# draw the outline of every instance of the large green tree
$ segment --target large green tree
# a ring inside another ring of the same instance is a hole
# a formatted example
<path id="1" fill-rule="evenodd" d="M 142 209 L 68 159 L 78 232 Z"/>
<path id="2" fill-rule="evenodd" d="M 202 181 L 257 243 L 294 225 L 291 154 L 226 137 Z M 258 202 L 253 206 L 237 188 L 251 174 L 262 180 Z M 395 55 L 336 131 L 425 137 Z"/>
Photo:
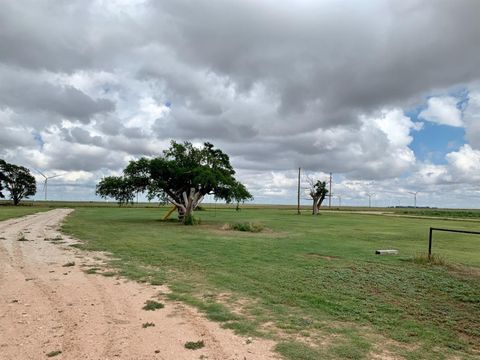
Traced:
<path id="1" fill-rule="evenodd" d="M 97 194 L 104 198 L 110 197 L 115 199 L 120 203 L 127 203 L 132 201 L 136 192 L 146 192 L 149 199 L 157 198 L 174 204 L 177 208 L 179 217 L 185 224 L 190 221 L 193 212 L 203 199 L 205 195 L 213 195 L 218 199 L 224 199 L 227 203 L 234 202 L 240 203 L 253 197 L 242 184 L 234 178 L 235 172 L 230 163 L 229 157 L 219 149 L 215 149 L 212 144 L 206 143 L 200 148 L 194 146 L 189 142 L 179 143 L 172 140 L 170 148 L 163 152 L 163 156 L 152 158 L 143 158 L 130 162 L 123 172 L 123 176 L 117 177 L 108 177 L 101 180 L 97 187 Z"/>
<path id="2" fill-rule="evenodd" d="M 22 199 L 35 195 L 36 191 L 36 185 L 35 178 L 31 175 L 30 170 L 24 167 L 8 163 L 0 158 L 0 182 L 1 184 L 0 189 L 5 188 L 10 193 L 10 197 L 13 201 L 14 205 L 18 205 Z"/>

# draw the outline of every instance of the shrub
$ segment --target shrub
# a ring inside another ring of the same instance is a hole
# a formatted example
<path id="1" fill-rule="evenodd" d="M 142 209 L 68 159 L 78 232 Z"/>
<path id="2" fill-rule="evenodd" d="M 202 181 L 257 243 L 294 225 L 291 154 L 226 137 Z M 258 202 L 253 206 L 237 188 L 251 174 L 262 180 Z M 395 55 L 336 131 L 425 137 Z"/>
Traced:
<path id="1" fill-rule="evenodd" d="M 190 341 L 185 343 L 185 345 L 184 345 L 186 349 L 195 350 L 199 349 L 204 347 L 205 345 L 203 340 L 195 342 Z"/>
<path id="2" fill-rule="evenodd" d="M 239 231 L 256 233 L 261 232 L 264 228 L 263 224 L 258 223 L 246 222 L 242 222 L 244 223 L 239 223 L 231 224 L 230 227 L 232 230 Z"/>
<path id="3" fill-rule="evenodd" d="M 423 253 L 419 254 L 416 254 L 413 259 L 413 263 L 414 262 L 418 264 L 422 264 L 427 265 L 425 264 L 438 265 L 444 266 L 448 264 L 447 263 L 446 259 L 442 256 L 441 255 L 433 254 L 429 257 L 427 253 Z"/>
<path id="4" fill-rule="evenodd" d="M 55 350 L 57 351 L 53 351 L 46 354 L 47 357 L 54 357 L 61 354 L 63 352 L 59 350 Z"/>
<path id="5" fill-rule="evenodd" d="M 153 310 L 164 308 L 164 304 L 158 302 L 153 300 L 147 300 L 145 303 L 145 304 L 142 309 L 144 310 L 151 311 L 155 311 Z"/>
<path id="6" fill-rule="evenodd" d="M 192 225 L 201 224 L 201 220 L 196 218 L 192 215 L 191 214 L 187 216 L 186 216 L 183 223 L 185 225 Z"/>

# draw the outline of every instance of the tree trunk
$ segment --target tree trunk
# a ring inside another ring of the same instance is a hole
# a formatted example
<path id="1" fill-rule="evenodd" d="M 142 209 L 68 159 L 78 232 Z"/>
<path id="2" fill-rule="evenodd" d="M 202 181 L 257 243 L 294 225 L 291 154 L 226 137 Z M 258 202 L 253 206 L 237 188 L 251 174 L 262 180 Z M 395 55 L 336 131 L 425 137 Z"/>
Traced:
<path id="1" fill-rule="evenodd" d="M 195 188 L 191 188 L 189 193 L 187 196 L 187 192 L 183 192 L 184 208 L 184 212 L 182 221 L 185 225 L 186 224 L 191 221 L 191 217 L 195 208 L 196 208 L 198 204 L 203 198 L 203 197 L 200 192 L 195 192 Z"/>
<path id="2" fill-rule="evenodd" d="M 318 200 L 317 207 L 319 211 L 320 209 L 320 208 L 326 196 L 325 194 L 321 196 Z"/>
<path id="3" fill-rule="evenodd" d="M 313 198 L 313 204 L 312 211 L 312 215 L 317 215 L 319 210 L 318 207 L 318 203 L 319 199 L 317 198 Z"/>
<path id="4" fill-rule="evenodd" d="M 191 217 L 193 213 L 193 199 L 190 197 L 189 197 L 185 207 L 185 211 L 183 219 L 183 222 L 185 225 L 186 221 L 191 221 Z"/>
<path id="5" fill-rule="evenodd" d="M 182 221 L 183 222 L 185 215 L 185 211 L 184 207 L 177 206 L 178 216 L 179 221 Z"/>
<path id="6" fill-rule="evenodd" d="M 178 215 L 179 220 L 184 224 L 190 220 L 194 210 L 195 210 L 199 203 L 203 200 L 203 196 L 200 191 L 196 191 L 195 188 L 191 188 L 188 194 L 185 190 L 182 194 L 182 200 L 175 201 L 170 196 L 169 201 L 177 207 Z"/>

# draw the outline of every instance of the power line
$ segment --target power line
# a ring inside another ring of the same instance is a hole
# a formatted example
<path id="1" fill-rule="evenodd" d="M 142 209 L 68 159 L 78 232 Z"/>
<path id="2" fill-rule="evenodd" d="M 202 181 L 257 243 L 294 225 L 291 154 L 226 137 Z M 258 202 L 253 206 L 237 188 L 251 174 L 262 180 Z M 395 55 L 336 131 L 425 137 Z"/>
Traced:
<path id="1" fill-rule="evenodd" d="M 299 166 L 298 171 L 298 181 L 297 198 L 297 214 L 299 215 L 301 214 L 300 209 L 300 181 L 301 173 L 301 169 Z"/>
<path id="2" fill-rule="evenodd" d="M 329 176 L 329 208 L 331 208 L 332 191 L 332 174 L 330 171 Z"/>

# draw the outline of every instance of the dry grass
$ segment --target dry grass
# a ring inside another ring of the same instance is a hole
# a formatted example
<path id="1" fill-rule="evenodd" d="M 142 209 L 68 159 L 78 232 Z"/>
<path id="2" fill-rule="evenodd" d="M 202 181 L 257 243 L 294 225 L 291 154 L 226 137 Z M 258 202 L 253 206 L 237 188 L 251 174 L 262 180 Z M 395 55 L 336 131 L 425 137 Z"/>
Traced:
<path id="1" fill-rule="evenodd" d="M 449 264 L 448 263 L 446 259 L 442 256 L 437 254 L 433 254 L 429 255 L 425 253 L 418 253 L 420 254 L 416 254 L 413 258 L 413 262 L 417 263 L 418 264 L 424 264 L 445 266 Z"/>

